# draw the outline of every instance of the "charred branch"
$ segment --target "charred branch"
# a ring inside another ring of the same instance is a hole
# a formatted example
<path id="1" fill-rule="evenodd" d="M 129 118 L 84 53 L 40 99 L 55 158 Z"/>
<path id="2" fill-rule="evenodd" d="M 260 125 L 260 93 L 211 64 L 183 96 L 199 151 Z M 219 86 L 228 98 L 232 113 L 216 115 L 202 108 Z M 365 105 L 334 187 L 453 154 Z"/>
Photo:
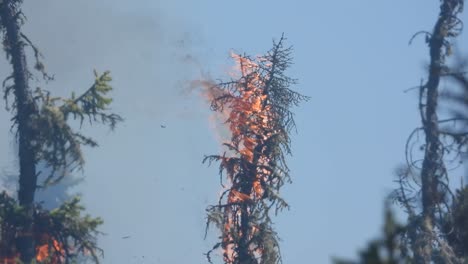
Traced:
<path id="1" fill-rule="evenodd" d="M 226 189 L 219 199 L 218 205 L 208 208 L 208 225 L 213 222 L 221 231 L 221 241 L 207 255 L 208 261 L 211 261 L 211 254 L 214 249 L 221 247 L 223 251 L 224 262 L 228 264 L 260 264 L 280 263 L 281 259 L 277 234 L 273 231 L 269 212 L 274 207 L 276 212 L 288 207 L 287 203 L 279 196 L 279 190 L 289 179 L 289 170 L 286 164 L 285 155 L 290 154 L 290 143 L 289 134 L 291 129 L 295 128 L 293 114 L 290 109 L 308 98 L 288 88 L 296 82 L 283 73 L 291 63 L 291 48 L 284 48 L 283 44 L 285 40 L 283 35 L 279 41 L 273 43 L 273 48 L 264 56 L 253 59 L 247 56 L 232 55 L 239 68 L 240 75 L 238 79 L 209 85 L 207 89 L 214 92 L 209 96 L 212 109 L 225 115 L 225 123 L 231 131 L 231 141 L 223 144 L 228 150 L 222 155 L 205 156 L 204 162 L 220 161 L 220 176 L 225 175 L 229 184 L 223 185 Z"/>
<path id="2" fill-rule="evenodd" d="M 424 35 L 429 48 L 430 61 L 427 82 L 421 84 L 419 88 L 419 109 L 422 125 L 411 133 L 406 144 L 406 168 L 399 175 L 399 189 L 395 191 L 396 200 L 403 206 L 408 214 L 408 226 L 403 237 L 408 242 L 408 246 L 412 251 L 415 263 L 429 263 L 433 261 L 447 263 L 460 263 L 460 259 L 456 255 L 447 241 L 441 227 L 441 222 L 450 210 L 450 202 L 455 198 L 449 187 L 448 168 L 451 161 L 446 156 L 452 152 L 456 152 L 452 161 L 459 157 L 459 149 L 454 148 L 466 136 L 462 133 L 454 133 L 443 129 L 441 125 L 462 120 L 463 118 L 457 117 L 440 120 L 437 111 L 440 100 L 439 84 L 442 77 L 447 76 L 450 72 L 445 64 L 445 60 L 452 52 L 450 40 L 460 33 L 463 23 L 456 17 L 463 9 L 463 0 L 443 0 L 441 3 L 439 16 L 431 33 L 424 31 L 417 32 L 411 39 L 410 44 L 417 35 Z M 423 153 L 421 158 L 413 156 L 416 149 Z M 423 141 L 422 145 L 419 141 L 420 133 Z M 421 207 L 421 213 L 417 212 Z"/>

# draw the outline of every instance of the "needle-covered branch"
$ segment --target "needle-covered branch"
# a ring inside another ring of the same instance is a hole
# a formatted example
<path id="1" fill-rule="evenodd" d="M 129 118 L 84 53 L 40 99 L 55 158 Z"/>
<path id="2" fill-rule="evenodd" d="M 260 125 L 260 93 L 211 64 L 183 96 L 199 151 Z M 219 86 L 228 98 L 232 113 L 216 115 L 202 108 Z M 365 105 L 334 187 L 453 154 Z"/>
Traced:
<path id="1" fill-rule="evenodd" d="M 57 183 L 75 169 L 83 167 L 84 161 L 81 146 L 98 146 L 93 139 L 83 134 L 80 129 L 73 125 L 73 120 L 77 120 L 81 125 L 85 119 L 92 123 L 101 123 L 113 129 L 118 122 L 123 121 L 120 116 L 110 111 L 109 107 L 112 101 L 108 94 L 112 89 L 110 85 L 111 78 L 108 72 L 100 75 L 96 73 L 94 84 L 79 97 L 72 94 L 71 98 L 54 97 L 46 90 L 39 88 L 32 92 L 29 82 L 40 80 L 28 69 L 26 48 L 31 48 L 34 56 L 34 69 L 41 74 L 46 83 L 54 79 L 46 73 L 40 51 L 20 29 L 26 19 L 21 10 L 22 0 L 1 0 L 0 5 L 0 31 L 2 38 L 2 44 L 8 61 L 12 67 L 12 73 L 3 81 L 4 97 L 8 110 L 12 112 L 12 129 L 16 131 L 19 153 L 18 207 L 21 211 L 22 221 L 8 221 L 8 215 L 3 215 L 0 219 L 1 231 L 14 230 L 13 237 L 8 234 L 0 236 L 0 252 L 7 251 L 16 256 L 24 263 L 30 263 L 36 258 L 45 254 L 51 256 L 53 249 L 59 247 L 54 243 L 59 243 L 65 254 L 65 260 L 68 264 L 69 252 L 76 249 L 90 252 L 95 262 L 99 261 L 91 249 L 95 247 L 93 240 L 97 226 L 102 222 L 98 219 L 80 217 L 80 212 L 84 210 L 75 200 L 51 212 L 44 211 L 34 202 L 36 189 Z M 48 224 L 53 223 L 54 229 L 47 236 L 56 238 L 46 247 L 38 248 L 44 238 L 33 235 L 43 219 Z M 51 168 L 51 173 L 45 175 L 45 182 L 38 182 L 41 171 L 37 172 L 36 166 L 40 162 Z M 0 203 L 0 207 L 5 208 L 10 204 L 4 198 Z M 17 211 L 7 211 L 15 216 Z M 71 238 L 74 244 L 67 244 Z"/>
<path id="2" fill-rule="evenodd" d="M 109 111 L 108 107 L 113 100 L 105 95 L 113 89 L 109 84 L 111 79 L 108 71 L 99 76 L 95 71 L 95 82 L 88 90 L 77 98 L 73 92 L 71 97 L 67 99 L 56 97 L 51 97 L 50 93 L 38 88 L 35 90 L 35 102 L 39 105 L 40 111 L 34 123 L 35 127 L 40 135 L 38 140 L 41 144 L 38 148 L 38 160 L 46 161 L 47 165 L 52 168 L 52 172 L 46 179 L 44 185 L 53 184 L 59 181 L 72 170 L 75 168 L 82 168 L 84 161 L 81 149 L 81 146 L 85 145 L 94 147 L 98 144 L 90 137 L 84 135 L 72 128 L 70 117 L 74 120 L 78 120 L 81 125 L 86 118 L 91 123 L 100 123 L 108 126 L 113 130 L 117 123 L 123 120 L 120 116 Z"/>
<path id="3" fill-rule="evenodd" d="M 34 211 L 34 221 L 33 236 L 36 241 L 36 255 L 35 260 L 39 263 L 59 264 L 66 263 L 71 263 L 78 258 L 91 258 L 95 263 L 99 263 L 98 257 L 102 254 L 102 251 L 97 245 L 98 226 L 102 224 L 101 218 L 93 218 L 88 215 L 83 216 L 84 207 L 80 205 L 80 199 L 77 196 L 70 201 L 64 203 L 60 207 L 50 211 L 42 209 L 40 205 L 36 205 Z M 14 249 L 13 244 L 8 245 L 4 244 L 15 240 L 16 226 L 20 223 L 25 221 L 25 213 L 15 200 L 4 192 L 0 194 L 0 225 L 1 231 L 0 238 L 0 260 L 3 261 L 17 258 L 18 254 Z"/>
<path id="4" fill-rule="evenodd" d="M 273 43 L 273 47 L 266 55 L 254 58 L 244 55 L 233 54 L 232 56 L 236 63 L 238 72 L 236 77 L 229 82 L 211 83 L 205 82 L 213 110 L 222 114 L 231 133 L 230 141 L 223 144 L 227 149 L 223 155 L 207 156 L 204 161 L 220 161 L 220 176 L 226 175 L 228 182 L 218 204 L 208 208 L 208 218 L 207 227 L 211 223 L 216 225 L 221 231 L 221 240 L 207 255 L 210 262 L 213 249 L 222 248 L 224 262 L 230 264 L 281 263 L 281 258 L 277 234 L 274 230 L 269 210 L 274 208 L 276 213 L 289 206 L 279 195 L 281 187 L 290 180 L 289 170 L 284 156 L 291 153 L 289 133 L 295 126 L 291 108 L 309 98 L 291 90 L 290 86 L 295 84 L 295 80 L 287 76 L 285 72 L 291 64 L 291 48 L 284 48 L 284 37 Z"/>

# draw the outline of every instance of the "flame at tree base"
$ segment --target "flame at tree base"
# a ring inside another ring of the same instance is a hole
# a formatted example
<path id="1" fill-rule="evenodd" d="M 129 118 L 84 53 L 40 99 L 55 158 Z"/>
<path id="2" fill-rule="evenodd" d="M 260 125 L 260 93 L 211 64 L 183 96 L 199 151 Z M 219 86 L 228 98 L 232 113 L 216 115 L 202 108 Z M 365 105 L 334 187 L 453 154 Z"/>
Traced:
<path id="1" fill-rule="evenodd" d="M 40 263 L 47 262 L 45 263 L 55 264 L 64 263 L 65 250 L 63 249 L 63 245 L 60 243 L 55 239 L 51 239 L 48 235 L 44 235 L 44 237 L 49 241 L 45 243 L 40 245 L 41 246 L 36 247 L 36 260 Z"/>
<path id="2" fill-rule="evenodd" d="M 85 208 L 79 204 L 80 200 L 78 196 L 70 201 L 64 203 L 60 207 L 50 211 L 42 209 L 38 204 L 34 210 L 34 228 L 33 237 L 36 244 L 36 250 L 35 259 L 36 263 L 55 264 L 70 263 L 79 256 L 90 258 L 95 263 L 99 263 L 97 252 L 102 252 L 96 245 L 96 239 L 95 235 L 98 234 L 97 227 L 102 224 L 102 220 L 98 218 L 93 218 L 88 215 L 83 217 L 81 213 Z M 4 192 L 0 194 L 0 264 L 7 263 L 18 263 L 21 256 L 15 245 L 19 235 L 17 223 L 21 223 L 22 217 L 21 209 L 15 200 Z"/>
<path id="3" fill-rule="evenodd" d="M 35 259 L 37 263 L 58 264 L 65 263 L 64 258 L 65 252 L 60 244 L 57 240 L 52 240 L 52 246 L 48 245 L 50 243 L 42 244 L 36 247 L 36 255 Z M 0 256 L 0 264 L 15 264 L 20 263 L 20 253 L 11 253 L 9 254 Z"/>

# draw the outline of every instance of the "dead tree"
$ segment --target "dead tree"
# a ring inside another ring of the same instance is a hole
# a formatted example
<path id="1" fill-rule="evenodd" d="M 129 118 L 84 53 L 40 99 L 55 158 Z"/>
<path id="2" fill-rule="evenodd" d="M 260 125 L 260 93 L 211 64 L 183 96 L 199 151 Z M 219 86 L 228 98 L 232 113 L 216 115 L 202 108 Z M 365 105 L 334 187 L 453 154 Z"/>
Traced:
<path id="1" fill-rule="evenodd" d="M 454 263 L 461 263 L 446 239 L 446 234 L 442 230 L 441 224 L 444 216 L 450 209 L 449 205 L 453 198 L 449 185 L 448 169 L 446 155 L 449 151 L 450 147 L 447 141 L 448 134 L 441 130 L 440 125 L 443 120 L 439 119 L 437 110 L 440 102 L 440 79 L 448 74 L 446 59 L 452 52 L 451 40 L 460 33 L 462 24 L 457 15 L 461 13 L 463 8 L 463 0 L 441 0 L 439 16 L 432 32 L 418 32 L 413 38 L 421 34 L 425 36 L 429 49 L 430 60 L 427 81 L 419 87 L 419 108 L 422 126 L 416 129 L 408 139 L 407 148 L 407 167 L 399 171 L 399 179 L 400 187 L 395 194 L 396 199 L 403 205 L 409 215 L 407 231 L 405 237 L 412 251 L 416 263 L 429 263 L 433 262 Z M 419 159 L 414 156 L 413 146 L 419 146 L 419 150 L 423 150 L 423 157 Z M 421 133 L 424 140 L 423 145 L 416 142 Z"/>

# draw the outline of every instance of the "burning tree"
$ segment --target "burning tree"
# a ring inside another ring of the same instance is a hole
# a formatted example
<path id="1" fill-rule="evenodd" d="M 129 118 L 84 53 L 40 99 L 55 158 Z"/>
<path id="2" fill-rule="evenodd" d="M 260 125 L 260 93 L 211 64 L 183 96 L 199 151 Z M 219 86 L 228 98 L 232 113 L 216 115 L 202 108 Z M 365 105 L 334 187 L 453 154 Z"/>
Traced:
<path id="1" fill-rule="evenodd" d="M 275 214 L 289 206 L 279 195 L 280 188 L 287 182 L 291 181 L 284 155 L 291 153 L 289 132 L 296 127 L 290 108 L 309 98 L 288 88 L 297 82 L 284 74 L 291 63 L 291 47 L 284 48 L 284 36 L 277 42 L 273 41 L 273 48 L 264 55 L 254 58 L 244 55 L 231 54 L 237 65 L 238 75 L 232 81 L 217 83 L 205 82 L 207 93 L 211 100 L 211 108 L 223 116 L 231 134 L 230 141 L 223 144 L 226 149 L 223 155 L 213 155 L 205 157 L 204 162 L 220 161 L 220 176 L 226 174 L 228 183 L 219 199 L 219 203 L 208 208 L 207 229 L 212 222 L 221 230 L 221 242 L 217 243 L 207 254 L 208 262 L 212 251 L 222 247 L 224 262 L 229 264 L 280 263 L 281 257 L 277 235 L 272 226 L 270 210 L 274 209 Z"/>
<path id="2" fill-rule="evenodd" d="M 106 95 L 113 89 L 109 84 L 111 80 L 109 73 L 95 74 L 95 80 L 89 89 L 79 96 L 72 94 L 70 98 L 53 97 L 49 92 L 39 87 L 32 91 L 29 84 L 34 75 L 28 67 L 25 47 L 30 47 L 34 55 L 36 69 L 47 82 L 53 79 L 46 73 L 41 54 L 26 35 L 20 31 L 25 18 L 21 10 L 22 0 L 2 0 L 0 4 L 0 29 L 3 39 L 3 47 L 14 72 L 3 81 L 4 95 L 8 109 L 14 113 L 12 120 L 18 142 L 19 158 L 18 196 L 17 200 L 4 193 L 0 195 L 0 262 L 5 263 L 31 263 L 35 261 L 41 263 L 68 263 L 80 254 L 90 255 L 96 263 L 99 250 L 96 244 L 97 227 L 102 223 L 101 219 L 82 215 L 84 209 L 79 203 L 78 197 L 52 210 L 45 210 L 34 201 L 37 188 L 45 188 L 58 182 L 76 168 L 81 169 L 84 163 L 81 146 L 85 145 L 94 147 L 98 144 L 91 138 L 84 135 L 72 127 L 71 121 L 77 120 L 82 124 L 86 119 L 91 123 L 102 123 L 113 128 L 122 118 L 118 115 L 108 112 L 108 107 L 113 100 Z M 43 175 L 37 169 L 38 163 L 44 163 L 51 168 L 51 174 Z M 38 182 L 39 176 L 44 176 L 45 181 Z M 9 105 L 9 98 L 13 99 Z"/>

